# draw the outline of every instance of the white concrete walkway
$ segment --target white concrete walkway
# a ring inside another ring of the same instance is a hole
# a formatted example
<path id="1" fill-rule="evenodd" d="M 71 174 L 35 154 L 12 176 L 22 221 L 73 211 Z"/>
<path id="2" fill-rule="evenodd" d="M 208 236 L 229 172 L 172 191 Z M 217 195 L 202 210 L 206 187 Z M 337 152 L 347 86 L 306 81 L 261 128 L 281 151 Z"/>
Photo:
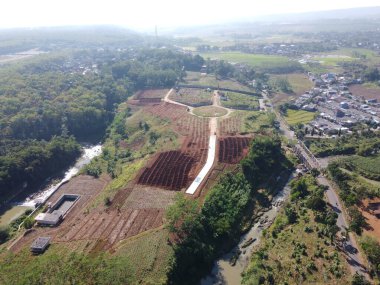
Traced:
<path id="1" fill-rule="evenodd" d="M 209 140 L 209 144 L 208 155 L 206 163 L 198 175 L 190 186 L 185 193 L 193 195 L 204 180 L 214 164 L 216 147 L 216 135 L 211 135 Z"/>
<path id="2" fill-rule="evenodd" d="M 201 171 L 187 190 L 186 193 L 189 194 L 193 195 L 197 190 L 200 185 L 204 180 L 211 169 L 214 163 L 216 154 L 217 134 L 216 135 L 217 129 L 217 123 L 218 123 L 216 118 L 211 118 L 210 121 L 210 136 L 209 143 L 207 160 Z"/>

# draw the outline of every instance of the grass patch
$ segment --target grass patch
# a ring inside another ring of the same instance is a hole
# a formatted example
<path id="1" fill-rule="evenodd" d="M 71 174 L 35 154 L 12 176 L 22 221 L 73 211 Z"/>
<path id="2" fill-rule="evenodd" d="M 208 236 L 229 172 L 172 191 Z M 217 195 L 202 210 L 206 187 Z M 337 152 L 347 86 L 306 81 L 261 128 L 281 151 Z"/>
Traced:
<path id="1" fill-rule="evenodd" d="M 216 52 L 212 53 L 202 53 L 201 56 L 205 58 L 218 59 L 227 61 L 235 63 L 245 63 L 250 65 L 253 67 L 262 67 L 268 64 L 272 65 L 275 64 L 283 64 L 289 62 L 289 58 L 282 56 L 267 55 L 259 54 L 250 54 L 239 52 Z"/>
<path id="2" fill-rule="evenodd" d="M 80 252 L 78 246 L 83 249 L 87 243 L 81 245 L 77 243 L 59 244 L 52 244 L 49 248 L 43 255 L 33 256 L 27 247 L 17 255 L 7 252 L 1 253 L 0 258 L 0 284 L 82 284 L 80 285 L 90 284 L 166 284 L 166 278 L 167 266 L 172 255 L 172 249 L 167 243 L 167 232 L 162 229 L 156 229 L 134 237 L 121 243 L 114 254 L 105 253 L 88 255 Z"/>
<path id="3" fill-rule="evenodd" d="M 249 65 L 257 69 L 262 72 L 274 73 L 276 74 L 285 73 L 289 73 L 297 71 L 303 70 L 302 66 L 298 62 L 289 60 L 289 58 L 282 56 L 273 55 L 255 54 L 251 54 L 239 52 L 214 52 L 212 53 L 201 53 L 201 57 L 207 58 L 223 60 L 233 63 L 244 63 Z"/>
<path id="4" fill-rule="evenodd" d="M 369 89 L 380 89 L 380 85 L 376 84 L 378 83 L 370 82 L 365 82 L 362 86 Z"/>
<path id="5" fill-rule="evenodd" d="M 303 94 L 304 92 L 309 90 L 313 87 L 313 83 L 307 78 L 307 75 L 300 73 L 294 73 L 296 74 L 278 75 L 271 75 L 270 81 L 271 85 L 275 85 L 276 81 L 279 79 L 284 79 L 288 81 L 294 94 L 299 95 Z"/>
<path id="6" fill-rule="evenodd" d="M 270 129 L 273 127 L 273 123 L 275 119 L 274 114 L 272 113 L 258 111 L 255 111 L 251 112 L 239 113 L 242 115 L 243 121 L 242 131 L 245 133 L 256 133 L 264 129 Z M 240 114 L 236 114 L 237 116 Z"/>
<path id="7" fill-rule="evenodd" d="M 194 109 L 193 112 L 195 115 L 203 117 L 219 117 L 223 116 L 227 114 L 227 110 L 223 108 L 212 106 L 202 106 L 204 107 L 199 107 Z"/>
<path id="8" fill-rule="evenodd" d="M 184 80 L 184 84 L 194 85 L 209 86 L 213 86 L 215 90 L 216 89 L 220 88 L 224 88 L 243 91 L 253 91 L 247 86 L 243 85 L 240 83 L 234 80 L 230 79 L 224 79 L 218 78 L 214 75 L 211 74 L 203 75 L 202 76 L 200 72 L 193 72 L 187 71 L 186 73 L 187 75 Z"/>
<path id="9" fill-rule="evenodd" d="M 179 148 L 178 136 L 172 129 L 172 122 L 168 119 L 164 119 L 150 114 L 141 110 L 140 110 L 127 119 L 125 124 L 126 132 L 126 139 L 123 140 L 126 144 L 134 149 L 132 156 L 135 160 L 141 158 L 148 154 L 152 154 L 158 151 L 165 151 Z"/>
<path id="10" fill-rule="evenodd" d="M 103 204 L 106 198 L 112 199 L 116 194 L 120 190 L 126 187 L 129 182 L 133 179 L 138 172 L 146 163 L 148 158 L 136 160 L 121 167 L 121 173 L 109 183 L 105 189 L 94 199 L 89 207 L 89 209 L 95 208 Z"/>
<path id="11" fill-rule="evenodd" d="M 287 114 L 285 117 L 285 119 L 289 125 L 305 124 L 308 123 L 313 120 L 316 114 L 315 112 L 311 112 L 302 110 L 293 110 L 289 109 L 288 111 L 287 109 Z"/>
<path id="12" fill-rule="evenodd" d="M 259 108 L 259 102 L 257 97 L 234 92 L 222 92 L 225 94 L 226 100 L 221 99 L 221 103 L 224 107 L 228 108 L 244 110 L 258 110 Z"/>
<path id="13" fill-rule="evenodd" d="M 371 66 L 376 65 L 380 63 L 380 56 L 379 56 L 373 51 L 368 49 L 360 48 L 342 48 L 328 54 L 334 55 L 335 54 L 339 55 L 343 55 L 351 57 L 356 60 L 357 59 L 361 59 L 359 60 L 367 63 L 367 64 Z"/>
<path id="14" fill-rule="evenodd" d="M 169 261 L 173 254 L 173 248 L 167 243 L 168 233 L 165 229 L 160 228 L 145 232 L 120 243 L 115 256 L 128 259 L 133 264 L 136 275 L 142 284 L 166 284 L 167 280 L 167 274 Z"/>
<path id="15" fill-rule="evenodd" d="M 355 58 L 343 56 L 324 56 L 322 57 L 315 57 L 314 60 L 320 61 L 320 63 L 324 66 L 336 66 L 343 62 L 351 62 L 357 59 L 355 59 Z"/>
<path id="16" fill-rule="evenodd" d="M 273 123 L 275 119 L 273 114 L 271 113 L 259 111 L 244 111 L 241 110 L 237 111 L 233 111 L 228 118 L 224 118 L 219 122 L 220 126 L 224 132 L 231 132 L 243 134 L 253 133 L 257 133 L 263 130 L 271 130 L 273 127 Z"/>

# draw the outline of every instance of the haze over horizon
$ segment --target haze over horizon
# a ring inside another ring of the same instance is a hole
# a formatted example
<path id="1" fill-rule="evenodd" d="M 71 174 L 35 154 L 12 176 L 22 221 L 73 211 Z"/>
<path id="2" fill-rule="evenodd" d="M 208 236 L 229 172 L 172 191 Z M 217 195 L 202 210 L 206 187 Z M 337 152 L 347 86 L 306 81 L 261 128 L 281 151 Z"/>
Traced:
<path id="1" fill-rule="evenodd" d="M 0 28 L 40 27 L 53 26 L 82 25 L 116 25 L 139 30 L 153 29 L 155 25 L 162 27 L 169 27 L 215 24 L 242 19 L 246 20 L 252 18 L 252 22 L 257 17 L 280 14 L 297 13 L 365 7 L 380 6 L 378 0 L 348 1 L 339 0 L 335 1 L 322 0 L 317 2 L 301 0 L 268 0 L 263 2 L 244 0 L 235 0 L 231 5 L 222 4 L 217 1 L 208 1 L 194 0 L 190 2 L 180 4 L 174 0 L 167 0 L 155 1 L 145 0 L 124 2 L 119 0 L 100 1 L 102 0 L 82 1 L 68 0 L 64 1 L 38 0 L 32 1 L 22 0 L 2 2 L 3 12 L 0 22 Z"/>

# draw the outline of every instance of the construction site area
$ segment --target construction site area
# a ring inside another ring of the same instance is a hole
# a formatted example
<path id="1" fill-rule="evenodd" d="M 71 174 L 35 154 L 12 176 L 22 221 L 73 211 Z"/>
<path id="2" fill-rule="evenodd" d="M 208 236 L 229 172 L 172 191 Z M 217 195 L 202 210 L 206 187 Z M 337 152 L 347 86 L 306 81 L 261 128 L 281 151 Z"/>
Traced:
<path id="1" fill-rule="evenodd" d="M 103 174 L 98 178 L 81 174 L 61 186 L 47 201 L 47 205 L 54 205 L 38 214 L 37 225 L 11 244 L 10 249 L 15 252 L 39 243 L 41 236 L 47 249 L 47 242 L 54 244 L 65 244 L 74 250 L 91 253 L 107 250 L 111 252 L 115 251 L 122 241 L 153 229 L 159 229 L 164 223 L 165 210 L 173 203 L 176 193 L 182 192 L 194 198 L 203 197 L 216 182 L 225 169 L 233 169 L 247 154 L 254 133 L 241 133 L 242 125 L 245 120 L 240 117 L 230 117 L 234 110 L 226 108 L 226 115 L 218 118 L 197 116 L 192 111 L 194 107 L 183 104 L 187 99 L 184 94 L 180 95 L 173 90 L 141 90 L 126 103 L 131 106 L 132 116 L 126 119 L 127 128 L 133 124 L 144 124 L 144 118 L 152 118 L 161 124 L 165 122 L 165 127 L 175 134 L 153 153 L 149 153 L 142 159 L 136 160 L 139 164 L 124 185 L 104 198 L 112 184 L 111 177 Z M 121 149 L 131 149 L 141 152 L 148 143 L 145 138 L 135 136 L 118 144 Z M 216 107 L 225 108 L 220 106 L 218 91 L 195 91 L 188 92 L 190 102 L 198 92 L 209 96 L 208 100 Z M 181 103 L 172 100 L 181 95 Z M 58 219 L 52 221 L 48 219 L 53 217 Z M 66 211 L 61 214 L 60 209 Z"/>

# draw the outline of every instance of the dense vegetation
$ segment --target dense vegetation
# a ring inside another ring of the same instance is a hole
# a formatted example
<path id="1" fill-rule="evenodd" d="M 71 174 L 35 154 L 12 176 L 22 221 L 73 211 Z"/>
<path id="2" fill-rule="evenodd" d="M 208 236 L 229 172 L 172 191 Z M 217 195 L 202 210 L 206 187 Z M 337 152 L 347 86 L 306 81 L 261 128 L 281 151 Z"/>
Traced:
<path id="1" fill-rule="evenodd" d="M 363 156 L 367 156 L 377 152 L 380 148 L 380 134 L 370 131 L 363 131 L 360 133 L 354 133 L 348 136 L 343 136 L 339 138 L 335 139 L 308 140 L 305 143 L 314 154 L 319 157 L 323 157 L 333 155 L 346 155 L 357 154 Z"/>
<path id="2" fill-rule="evenodd" d="M 243 276 L 243 284 L 299 284 L 303 283 L 332 284 L 342 284 L 349 281 L 344 258 L 337 250 L 334 241 L 338 229 L 336 225 L 337 215 L 329 208 L 324 200 L 324 187 L 317 184 L 316 180 L 310 174 L 291 181 L 291 203 L 287 204 L 277 217 L 271 227 L 264 232 L 264 236 L 258 248 L 256 248 L 249 265 Z"/>
<path id="3" fill-rule="evenodd" d="M 339 162 L 333 162 L 329 164 L 328 169 L 329 174 L 332 179 L 338 186 L 340 190 L 339 194 L 348 209 L 348 212 L 350 220 L 350 229 L 360 235 L 362 232 L 362 230 L 368 226 L 366 220 L 361 213 L 357 208 L 357 205 L 360 205 L 361 201 L 366 198 L 372 198 L 380 196 L 380 188 L 356 176 L 346 172 L 342 170 L 339 166 Z"/>
<path id="4" fill-rule="evenodd" d="M 281 149 L 280 140 L 267 137 L 258 137 L 252 143 L 249 154 L 241 163 L 242 171 L 234 174 L 230 173 L 226 174 L 220 181 L 208 194 L 199 213 L 197 209 L 198 205 L 193 201 L 180 198 L 168 212 L 168 222 L 174 244 L 175 256 L 169 276 L 170 284 L 194 284 L 209 271 L 215 258 L 237 241 L 245 224 L 250 221 L 250 216 L 255 200 L 260 198 L 268 200 L 256 191 L 264 182 L 270 180 L 269 176 L 277 177 L 283 171 L 290 166 Z"/>
<path id="5" fill-rule="evenodd" d="M 342 160 L 341 165 L 345 168 L 351 171 L 357 172 L 359 174 L 369 179 L 380 181 L 380 155 L 374 155 L 372 156 L 365 157 L 361 156 L 351 156 Z"/>
<path id="6" fill-rule="evenodd" d="M 24 184 L 33 184 L 41 181 L 71 164 L 74 159 L 80 154 L 80 147 L 73 137 L 53 137 L 49 142 L 45 141 L 32 141 L 28 140 L 24 141 L 6 140 L 0 141 L 0 190 L 0 197 L 11 192 L 11 190 Z"/>
<path id="7" fill-rule="evenodd" d="M 364 184 L 364 182 L 358 180 L 358 178 L 342 170 L 338 162 L 333 162 L 329 164 L 328 169 L 329 174 L 335 183 L 339 186 L 340 190 L 340 195 L 341 199 L 345 202 L 346 206 L 352 206 L 356 204 L 363 199 L 368 198 L 379 196 L 379 188 L 369 184 Z"/>

